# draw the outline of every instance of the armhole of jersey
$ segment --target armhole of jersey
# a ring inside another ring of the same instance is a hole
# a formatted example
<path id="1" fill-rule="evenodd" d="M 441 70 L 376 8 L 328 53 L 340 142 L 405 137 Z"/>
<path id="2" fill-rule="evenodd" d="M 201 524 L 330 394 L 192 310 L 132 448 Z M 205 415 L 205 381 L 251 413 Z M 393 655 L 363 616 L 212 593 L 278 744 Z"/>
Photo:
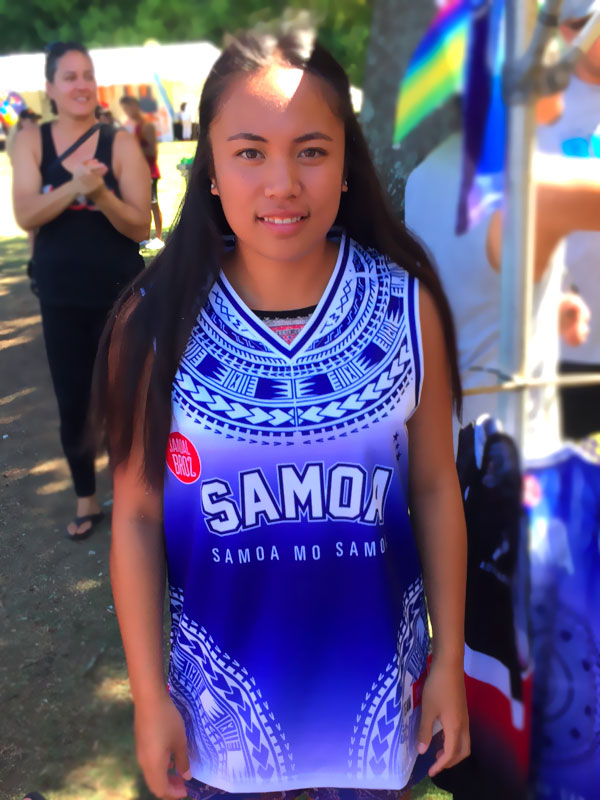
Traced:
<path id="1" fill-rule="evenodd" d="M 39 125 L 40 145 L 40 159 L 39 168 L 42 179 L 42 185 L 44 181 L 44 174 L 54 157 L 56 157 L 56 153 L 52 154 L 54 149 L 53 143 L 50 132 L 51 122 L 46 122 Z"/>
<path id="2" fill-rule="evenodd" d="M 407 302 L 411 349 L 413 355 L 414 375 L 415 375 L 414 386 L 415 395 L 414 402 L 414 406 L 406 421 L 410 419 L 417 409 L 420 401 L 423 381 L 424 371 L 420 317 L 419 300 L 419 281 L 413 276 L 409 276 L 407 294 Z"/>

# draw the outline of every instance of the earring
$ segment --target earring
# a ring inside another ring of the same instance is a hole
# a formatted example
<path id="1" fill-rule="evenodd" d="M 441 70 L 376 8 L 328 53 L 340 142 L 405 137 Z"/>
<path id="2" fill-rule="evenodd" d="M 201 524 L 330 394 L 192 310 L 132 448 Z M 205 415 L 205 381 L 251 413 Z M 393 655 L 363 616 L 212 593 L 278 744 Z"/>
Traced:
<path id="1" fill-rule="evenodd" d="M 215 185 L 214 181 L 211 181 L 210 185 L 210 189 L 213 190 L 216 188 L 216 183 Z"/>
<path id="2" fill-rule="evenodd" d="M 342 189 L 343 193 L 345 191 L 348 191 L 348 180 L 346 179 L 344 179 Z"/>

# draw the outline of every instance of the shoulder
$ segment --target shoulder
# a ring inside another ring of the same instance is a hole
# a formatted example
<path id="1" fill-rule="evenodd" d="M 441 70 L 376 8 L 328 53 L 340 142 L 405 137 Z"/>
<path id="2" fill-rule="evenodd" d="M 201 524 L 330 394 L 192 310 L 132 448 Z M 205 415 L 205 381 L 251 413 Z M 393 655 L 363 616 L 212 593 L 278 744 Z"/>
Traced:
<path id="1" fill-rule="evenodd" d="M 437 329 L 441 332 L 441 320 L 438 306 L 429 288 L 421 282 L 417 280 L 415 283 L 418 291 L 418 304 L 421 329 L 430 331 Z"/>
<path id="2" fill-rule="evenodd" d="M 32 126 L 23 129 L 16 134 L 16 138 L 25 146 L 31 148 L 40 147 L 42 139 L 42 131 L 41 126 L 36 127 Z M 45 124 L 49 126 L 49 123 Z"/>
<path id="3" fill-rule="evenodd" d="M 115 147 L 124 150 L 134 147 L 139 147 L 137 140 L 134 134 L 130 133 L 124 128 L 116 128 L 112 127 L 111 129 Z M 108 128 L 112 126 L 104 126 Z"/>
<path id="4" fill-rule="evenodd" d="M 41 162 L 42 152 L 42 135 L 40 127 L 28 127 L 15 133 L 11 149 L 11 158 L 18 161 L 21 157 L 28 159 L 33 158 L 39 167 Z"/>
<path id="5" fill-rule="evenodd" d="M 143 160 L 139 143 L 137 137 L 123 128 L 117 129 L 113 128 L 113 154 L 116 161 L 124 165 L 134 159 L 136 163 Z"/>

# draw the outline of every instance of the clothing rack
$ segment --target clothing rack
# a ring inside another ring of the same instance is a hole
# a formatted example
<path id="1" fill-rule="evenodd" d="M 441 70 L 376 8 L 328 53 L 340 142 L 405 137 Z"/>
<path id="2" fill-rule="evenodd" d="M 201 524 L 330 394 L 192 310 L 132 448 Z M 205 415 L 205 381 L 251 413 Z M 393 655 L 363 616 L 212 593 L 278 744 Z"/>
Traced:
<path id="1" fill-rule="evenodd" d="M 600 373 L 589 374 L 583 373 L 574 375 L 562 376 L 558 376 L 552 379 L 520 379 L 516 378 L 492 385 L 485 385 L 463 390 L 463 396 L 470 396 L 488 394 L 495 394 L 505 392 L 523 391 L 532 388 L 538 388 L 550 386 L 575 386 L 596 385 L 600 384 Z"/>
<path id="2" fill-rule="evenodd" d="M 528 388 L 547 385 L 577 385 L 600 383 L 600 374 L 585 374 L 538 381 L 527 374 L 532 313 L 533 275 L 533 231 L 535 223 L 534 196 L 531 173 L 535 134 L 535 102 L 539 96 L 554 94 L 567 88 L 576 61 L 600 35 L 600 12 L 595 13 L 556 63 L 549 66 L 543 62 L 548 45 L 557 32 L 563 0 L 546 0 L 543 9 L 537 14 L 537 0 L 507 0 L 507 63 L 504 75 L 504 92 L 507 109 L 507 145 L 504 236 L 501 271 L 501 293 L 500 372 L 511 378 L 492 387 L 485 386 L 467 390 L 465 394 L 500 392 L 500 415 L 503 419 L 508 413 L 509 393 L 518 392 L 513 436 L 523 452 L 527 397 Z"/>

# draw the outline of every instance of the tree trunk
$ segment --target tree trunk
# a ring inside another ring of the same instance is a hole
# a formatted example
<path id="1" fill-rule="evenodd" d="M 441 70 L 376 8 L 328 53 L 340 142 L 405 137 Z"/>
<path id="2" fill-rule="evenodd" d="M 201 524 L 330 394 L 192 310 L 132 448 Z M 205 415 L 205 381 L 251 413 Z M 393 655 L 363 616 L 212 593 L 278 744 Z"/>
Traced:
<path id="1" fill-rule="evenodd" d="M 400 84 L 412 55 L 436 11 L 434 0 L 374 0 L 373 20 L 368 48 L 361 123 L 371 149 L 378 172 L 397 212 L 403 215 L 405 182 L 410 172 L 433 149 L 460 126 L 459 100 L 451 100 L 426 119 L 404 139 L 399 149 L 393 149 L 392 145 L 396 107 Z"/>

